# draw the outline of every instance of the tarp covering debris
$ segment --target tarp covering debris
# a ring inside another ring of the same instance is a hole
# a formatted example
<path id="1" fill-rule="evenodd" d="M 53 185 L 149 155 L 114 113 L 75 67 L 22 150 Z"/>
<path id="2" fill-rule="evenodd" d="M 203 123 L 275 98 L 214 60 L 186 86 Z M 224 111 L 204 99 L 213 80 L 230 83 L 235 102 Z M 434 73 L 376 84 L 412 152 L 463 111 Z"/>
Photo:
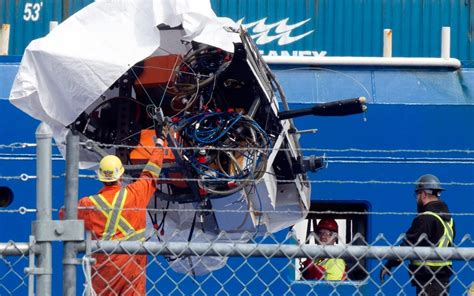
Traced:
<path id="1" fill-rule="evenodd" d="M 239 27 L 232 20 L 225 18 L 218 18 L 212 10 L 209 1 L 201 0 L 169 0 L 165 1 L 151 0 L 105 0 L 94 2 L 69 18 L 45 37 L 33 41 L 26 49 L 9 97 L 13 104 L 31 116 L 51 125 L 56 141 L 63 142 L 65 131 L 63 127 L 69 125 L 125 72 L 133 65 L 154 53 L 159 56 L 161 47 L 163 54 L 178 53 L 186 47 L 178 45 L 191 40 L 221 48 L 229 52 L 233 52 L 233 43 L 240 40 L 238 35 L 228 28 Z M 163 38 L 167 31 L 159 32 L 158 25 L 174 28 L 179 28 L 183 35 L 181 39 Z"/>

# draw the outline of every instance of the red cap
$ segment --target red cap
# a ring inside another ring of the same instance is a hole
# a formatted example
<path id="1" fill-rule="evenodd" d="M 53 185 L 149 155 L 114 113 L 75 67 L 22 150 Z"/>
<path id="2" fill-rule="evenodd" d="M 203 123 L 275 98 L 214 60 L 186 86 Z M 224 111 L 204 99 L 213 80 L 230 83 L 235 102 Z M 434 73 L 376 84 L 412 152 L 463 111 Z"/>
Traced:
<path id="1" fill-rule="evenodd" d="M 329 218 L 323 218 L 325 219 L 321 219 L 317 226 L 317 230 L 322 229 L 324 229 L 329 230 L 334 232 L 338 232 L 338 226 L 337 222 L 333 219 Z"/>

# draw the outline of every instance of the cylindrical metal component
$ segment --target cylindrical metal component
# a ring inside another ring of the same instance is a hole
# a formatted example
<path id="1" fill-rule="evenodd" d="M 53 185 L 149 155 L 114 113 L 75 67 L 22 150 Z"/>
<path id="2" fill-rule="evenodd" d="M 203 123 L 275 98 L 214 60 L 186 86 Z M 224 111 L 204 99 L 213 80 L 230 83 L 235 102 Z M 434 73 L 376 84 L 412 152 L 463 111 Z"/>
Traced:
<path id="1" fill-rule="evenodd" d="M 372 258 L 397 259 L 402 258 L 406 259 L 437 260 L 460 260 L 465 261 L 474 259 L 474 249 L 467 247 L 455 247 L 444 248 L 422 247 L 415 247 L 371 246 L 357 246 L 345 245 L 331 246 L 311 245 L 259 244 L 231 243 L 204 243 L 170 242 L 163 243 L 159 242 L 111 241 L 92 241 L 92 252 L 135 254 L 168 255 L 192 256 L 195 255 L 240 257 L 305 258 L 336 258 L 353 259 Z M 79 251 L 85 251 L 85 242 L 77 245 Z"/>
<path id="2" fill-rule="evenodd" d="M 259 98 L 256 98 L 252 103 L 252 104 L 248 111 L 248 115 L 250 118 L 254 118 L 255 114 L 257 113 L 258 109 L 259 108 L 261 103 Z"/>
<path id="3" fill-rule="evenodd" d="M 76 220 L 78 212 L 77 206 L 78 200 L 78 178 L 79 156 L 79 135 L 74 135 L 73 131 L 69 131 L 67 136 L 66 151 L 66 169 L 65 192 L 65 220 Z M 76 296 L 76 267 L 74 263 L 77 256 L 75 245 L 73 242 L 64 242 L 63 257 L 63 295 L 68 296 Z"/>
<path id="4" fill-rule="evenodd" d="M 390 58 L 388 57 L 392 57 L 392 30 L 390 29 L 384 29 L 383 44 L 383 57 Z"/>
<path id="5" fill-rule="evenodd" d="M 36 202 L 37 208 L 36 221 L 50 221 L 52 218 L 52 132 L 50 128 L 46 123 L 42 122 L 38 127 L 36 131 L 37 152 L 36 173 L 37 177 L 36 182 Z M 52 249 L 51 242 L 42 242 L 38 244 L 39 253 L 37 259 L 37 268 L 41 271 L 37 276 L 36 295 L 51 295 L 51 283 L 52 277 L 51 273 L 52 269 Z"/>
<path id="6" fill-rule="evenodd" d="M 461 67 L 461 62 L 457 59 L 451 58 L 447 59 L 437 58 L 420 58 L 398 57 L 393 57 L 389 59 L 381 57 L 353 57 L 343 56 L 339 57 L 333 56 L 321 57 L 299 56 L 262 56 L 266 63 L 276 65 L 280 64 L 301 65 L 306 65 L 324 66 L 322 65 L 341 66 L 399 66 L 422 67 L 442 67 L 455 68 L 457 69 Z"/>
<path id="7" fill-rule="evenodd" d="M 450 59 L 450 34 L 451 32 L 450 27 L 442 27 L 441 46 L 441 58 L 446 59 Z"/>
<path id="8" fill-rule="evenodd" d="M 10 25 L 8 24 L 3 24 L 1 25 L 0 36 L 0 55 L 8 55 L 9 46 L 10 32 Z"/>
<path id="9" fill-rule="evenodd" d="M 0 256 L 25 256 L 29 254 L 29 247 L 28 243 L 0 243 Z"/>
<path id="10" fill-rule="evenodd" d="M 296 134 L 300 134 L 313 133 L 317 133 L 318 131 L 318 129 L 306 129 L 304 130 L 299 130 L 295 131 Z"/>
<path id="11" fill-rule="evenodd" d="M 37 220 L 51 220 L 52 216 L 52 173 L 52 132 L 50 128 L 46 123 L 42 122 L 38 127 L 35 134 L 37 145 L 37 156 L 36 169 L 37 181 L 36 179 L 37 201 L 36 203 L 37 207 Z"/>
<path id="12" fill-rule="evenodd" d="M 78 180 L 79 158 L 79 136 L 74 134 L 71 130 L 67 135 L 66 152 L 66 164 L 65 195 L 65 220 L 76 220 L 78 211 L 77 207 L 78 197 Z"/>

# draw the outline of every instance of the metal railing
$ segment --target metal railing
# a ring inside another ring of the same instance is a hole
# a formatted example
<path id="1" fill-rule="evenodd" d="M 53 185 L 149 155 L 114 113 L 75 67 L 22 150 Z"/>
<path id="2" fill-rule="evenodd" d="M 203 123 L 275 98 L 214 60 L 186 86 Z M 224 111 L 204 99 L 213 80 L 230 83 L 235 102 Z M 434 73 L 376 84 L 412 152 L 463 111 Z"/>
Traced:
<path id="1" fill-rule="evenodd" d="M 78 140 L 71 133 L 68 137 L 66 167 L 65 219 L 61 221 L 52 220 L 51 193 L 51 131 L 43 123 L 37 130 L 37 199 L 36 220 L 33 224 L 30 242 L 14 242 L 0 243 L 0 295 L 53 295 L 55 281 L 60 279 L 61 270 L 52 270 L 52 263 L 62 261 L 63 295 L 93 294 L 95 271 L 94 259 L 105 253 L 107 263 L 110 256 L 122 254 L 131 258 L 137 255 L 147 255 L 146 269 L 142 271 L 145 278 L 147 295 L 175 295 L 202 294 L 244 295 L 256 294 L 281 295 L 390 295 L 412 295 L 414 290 L 410 283 L 415 280 L 410 264 L 410 260 L 453 260 L 453 265 L 448 268 L 453 273 L 448 283 L 452 292 L 467 295 L 474 279 L 474 240 L 467 234 L 455 246 L 447 248 L 408 246 L 398 246 L 401 239 L 392 242 L 381 234 L 369 243 L 354 245 L 350 243 L 328 246 L 305 243 L 300 244 L 292 232 L 267 233 L 256 238 L 253 233 L 245 234 L 246 240 L 235 239 L 232 234 L 223 231 L 215 235 L 215 239 L 209 239 L 203 231 L 197 231 L 196 239 L 190 242 L 172 236 L 167 240 L 160 239 L 160 233 L 148 233 L 148 240 L 143 242 L 119 241 L 96 241 L 84 236 L 84 223 L 77 219 L 78 156 L 77 152 Z M 341 280 L 330 281 L 304 278 L 301 263 L 307 258 L 314 262 L 319 258 L 335 258 L 345 260 L 347 276 Z M 383 282 L 379 278 L 380 271 L 388 258 L 405 262 L 393 269 L 390 277 Z M 63 243 L 63 254 L 53 253 L 52 247 L 53 242 Z M 132 259 L 125 261 L 132 263 Z"/>

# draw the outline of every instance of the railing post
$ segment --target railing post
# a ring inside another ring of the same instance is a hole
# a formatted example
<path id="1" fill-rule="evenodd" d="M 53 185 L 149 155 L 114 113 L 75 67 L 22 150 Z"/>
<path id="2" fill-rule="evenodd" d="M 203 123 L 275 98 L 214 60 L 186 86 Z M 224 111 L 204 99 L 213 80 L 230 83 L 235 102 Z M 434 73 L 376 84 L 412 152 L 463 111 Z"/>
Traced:
<path id="1" fill-rule="evenodd" d="M 442 27 L 441 44 L 441 58 L 445 59 L 449 59 L 450 57 L 450 31 L 451 33 L 450 27 Z"/>
<path id="2" fill-rule="evenodd" d="M 390 29 L 384 29 L 383 33 L 383 57 L 391 58 L 392 56 L 392 30 Z"/>
<path id="3" fill-rule="evenodd" d="M 46 123 L 42 122 L 38 127 L 35 134 L 37 146 L 36 178 L 36 205 L 37 211 L 36 218 L 38 222 L 51 221 L 52 217 L 52 132 L 50 128 Z M 50 241 L 38 242 L 39 255 L 38 253 L 37 268 L 35 272 L 37 276 L 36 295 L 51 295 L 52 269 L 52 245 Z"/>
<path id="4" fill-rule="evenodd" d="M 10 25 L 8 24 L 2 24 L 0 27 L 0 55 L 8 55 L 9 45 L 10 29 Z"/>
<path id="5" fill-rule="evenodd" d="M 49 24 L 49 32 L 53 31 L 58 25 L 58 22 L 56 21 L 50 21 Z"/>
<path id="6" fill-rule="evenodd" d="M 67 136 L 66 151 L 66 169 L 65 192 L 65 220 L 77 220 L 77 215 L 78 211 L 77 207 L 78 197 L 78 173 L 79 151 L 79 136 L 74 134 L 73 131 L 69 131 Z M 63 296 L 76 296 L 76 274 L 77 254 L 75 242 L 69 241 L 64 241 L 63 258 Z"/>

